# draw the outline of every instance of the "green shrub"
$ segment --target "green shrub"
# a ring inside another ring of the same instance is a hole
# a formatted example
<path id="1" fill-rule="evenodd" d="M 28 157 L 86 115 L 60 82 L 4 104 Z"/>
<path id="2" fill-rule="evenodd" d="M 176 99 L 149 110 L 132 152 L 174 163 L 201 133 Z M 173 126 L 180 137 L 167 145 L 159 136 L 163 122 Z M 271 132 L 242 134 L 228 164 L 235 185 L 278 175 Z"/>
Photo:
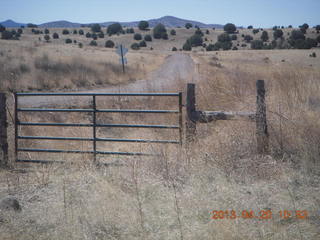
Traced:
<path id="1" fill-rule="evenodd" d="M 210 44 L 206 47 L 206 51 L 214 51 L 215 49 L 215 45 L 214 44 Z"/>
<path id="2" fill-rule="evenodd" d="M 50 36 L 46 34 L 44 37 L 44 38 L 48 43 L 50 39 Z"/>
<path id="3" fill-rule="evenodd" d="M 1 39 L 8 40 L 10 40 L 14 38 L 14 34 L 13 36 L 12 32 L 6 30 L 4 31 L 3 31 L 1 35 Z"/>
<path id="4" fill-rule="evenodd" d="M 86 33 L 86 38 L 91 38 L 91 33 L 89 32 Z"/>
<path id="5" fill-rule="evenodd" d="M 176 32 L 173 28 L 170 32 L 170 33 L 172 36 L 176 35 Z"/>
<path id="6" fill-rule="evenodd" d="M 293 40 L 303 39 L 304 41 L 305 37 L 305 36 L 301 30 L 293 30 L 291 33 L 290 39 Z"/>
<path id="7" fill-rule="evenodd" d="M 172 51 L 177 51 L 177 49 L 178 48 L 174 47 L 173 46 Z"/>
<path id="8" fill-rule="evenodd" d="M 253 39 L 254 38 L 250 35 L 246 35 L 245 34 L 244 39 L 247 43 L 250 43 Z"/>
<path id="9" fill-rule="evenodd" d="M 23 32 L 24 31 L 20 28 L 17 30 L 19 34 L 22 34 Z"/>
<path id="10" fill-rule="evenodd" d="M 237 50 L 239 49 L 235 46 L 231 49 L 233 50 Z"/>
<path id="11" fill-rule="evenodd" d="M 101 32 L 101 26 L 98 24 L 93 24 L 91 27 L 91 31 L 93 32 L 97 32 L 95 33 L 100 32 Z"/>
<path id="12" fill-rule="evenodd" d="M 94 33 L 90 36 L 95 40 L 97 40 L 98 37 L 96 33 Z"/>
<path id="13" fill-rule="evenodd" d="M 224 50 L 230 50 L 232 46 L 232 42 L 217 42 L 217 46 L 218 46 Z"/>
<path id="14" fill-rule="evenodd" d="M 77 40 L 73 40 L 73 43 L 76 44 L 77 42 Z"/>
<path id="15" fill-rule="evenodd" d="M 210 34 L 210 33 L 208 29 L 206 31 L 207 36 L 208 35 Z"/>
<path id="16" fill-rule="evenodd" d="M 50 33 L 48 29 L 46 28 L 44 31 L 45 34 L 49 34 Z"/>
<path id="17" fill-rule="evenodd" d="M 108 40 L 107 42 L 106 40 L 105 47 L 108 48 L 112 48 L 116 45 L 115 44 L 112 40 Z"/>
<path id="18" fill-rule="evenodd" d="M 268 41 L 269 38 L 268 33 L 267 31 L 263 31 L 261 36 L 261 40 L 264 42 Z"/>
<path id="19" fill-rule="evenodd" d="M 168 34 L 167 33 L 163 33 L 162 35 L 162 39 L 167 40 L 168 40 Z"/>
<path id="20" fill-rule="evenodd" d="M 183 46 L 183 50 L 186 51 L 191 51 L 192 49 L 192 48 L 191 44 L 187 41 Z"/>
<path id="21" fill-rule="evenodd" d="M 126 28 L 126 33 L 131 34 L 135 33 L 134 32 L 134 29 L 132 28 L 128 28 L 127 30 Z"/>
<path id="22" fill-rule="evenodd" d="M 316 39 L 319 44 L 320 42 L 320 34 Z"/>
<path id="23" fill-rule="evenodd" d="M 64 35 L 68 35 L 69 34 L 69 30 L 65 29 L 62 31 L 63 36 Z"/>
<path id="24" fill-rule="evenodd" d="M 107 34 L 111 35 L 121 33 L 123 31 L 122 27 L 120 23 L 115 23 L 110 25 L 109 25 L 107 29 Z"/>
<path id="25" fill-rule="evenodd" d="M 38 26 L 36 24 L 28 23 L 27 26 L 29 28 L 37 28 Z"/>
<path id="26" fill-rule="evenodd" d="M 316 25 L 318 26 L 315 26 L 316 31 L 320 31 L 320 25 Z"/>
<path id="27" fill-rule="evenodd" d="M 83 48 L 83 44 L 82 43 L 78 43 L 78 47 L 81 48 Z"/>
<path id="28" fill-rule="evenodd" d="M 253 27 L 254 26 L 250 25 L 246 28 L 249 29 L 253 29 Z"/>
<path id="29" fill-rule="evenodd" d="M 236 30 L 236 26 L 235 25 L 231 23 L 227 23 L 224 27 L 224 31 L 228 33 L 234 33 Z"/>
<path id="30" fill-rule="evenodd" d="M 84 32 L 81 28 L 79 31 L 79 35 L 84 35 Z"/>
<path id="31" fill-rule="evenodd" d="M 289 25 L 288 28 L 292 28 L 292 25 Z"/>
<path id="32" fill-rule="evenodd" d="M 65 40 L 65 43 L 68 44 L 72 43 L 72 40 L 68 38 L 68 39 Z"/>
<path id="33" fill-rule="evenodd" d="M 221 33 L 218 37 L 218 41 L 221 42 L 230 42 L 231 40 L 230 36 L 228 35 L 230 34 L 224 33 L 222 35 Z"/>
<path id="34" fill-rule="evenodd" d="M 231 40 L 237 40 L 237 34 L 236 36 L 235 34 L 231 36 Z"/>
<path id="35" fill-rule="evenodd" d="M 283 36 L 283 31 L 280 29 L 276 29 L 273 33 L 274 39 L 277 40 L 278 38 L 282 38 Z"/>
<path id="36" fill-rule="evenodd" d="M 306 29 L 306 31 L 309 27 L 310 26 L 306 23 L 302 24 L 304 25 L 299 26 L 300 29 Z"/>
<path id="37" fill-rule="evenodd" d="M 254 29 L 252 30 L 253 34 L 255 34 L 259 33 L 259 29 Z"/>
<path id="38" fill-rule="evenodd" d="M 194 26 L 190 23 L 186 23 L 185 26 L 186 29 L 192 28 Z"/>
<path id="39" fill-rule="evenodd" d="M 262 49 L 263 47 L 263 41 L 259 40 L 255 40 L 251 42 L 251 48 L 254 49 Z"/>
<path id="40" fill-rule="evenodd" d="M 164 25 L 160 23 L 154 27 L 153 32 L 153 37 L 156 39 L 162 39 L 160 38 L 164 39 L 167 38 L 167 31 Z"/>
<path id="41" fill-rule="evenodd" d="M 145 41 L 143 40 L 139 42 L 139 47 L 147 47 L 147 45 Z"/>
<path id="42" fill-rule="evenodd" d="M 140 21 L 138 25 L 138 28 L 141 30 L 147 30 L 149 28 L 149 24 L 148 21 Z"/>
<path id="43" fill-rule="evenodd" d="M 139 50 L 140 48 L 140 47 L 138 43 L 134 43 L 131 45 L 131 49 L 135 50 Z"/>
<path id="44" fill-rule="evenodd" d="M 105 36 L 103 32 L 99 32 L 98 35 L 99 38 L 104 38 Z"/>
<path id="45" fill-rule="evenodd" d="M 89 45 L 92 46 L 97 46 L 98 45 L 96 41 L 94 40 L 92 40 Z"/>
<path id="46" fill-rule="evenodd" d="M 135 35 L 134 33 L 134 40 L 141 40 L 142 39 L 142 35 L 140 33 L 136 33 Z"/>
<path id="47" fill-rule="evenodd" d="M 146 41 L 150 41 L 148 42 L 152 41 L 152 39 L 151 35 L 145 35 L 144 40 Z"/>
<path id="48" fill-rule="evenodd" d="M 203 40 L 201 36 L 202 35 L 195 34 L 194 35 L 190 37 L 187 41 L 191 47 L 201 46 L 203 44 Z"/>
<path id="49" fill-rule="evenodd" d="M 59 37 L 58 33 L 53 33 L 52 37 L 54 38 L 52 39 L 59 39 Z"/>
<path id="50" fill-rule="evenodd" d="M 6 26 L 5 28 L 4 26 L 0 24 L 0 31 L 1 33 L 6 30 Z"/>

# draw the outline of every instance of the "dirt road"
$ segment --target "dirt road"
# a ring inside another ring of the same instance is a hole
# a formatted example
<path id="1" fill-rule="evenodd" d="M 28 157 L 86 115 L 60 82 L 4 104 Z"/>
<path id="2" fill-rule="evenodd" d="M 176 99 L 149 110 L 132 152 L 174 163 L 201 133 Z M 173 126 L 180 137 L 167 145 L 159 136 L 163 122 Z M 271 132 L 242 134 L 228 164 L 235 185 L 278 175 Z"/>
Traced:
<path id="1" fill-rule="evenodd" d="M 137 81 L 124 85 L 106 87 L 92 90 L 82 90 L 78 92 L 98 93 L 107 92 L 170 92 L 181 91 L 185 83 L 189 82 L 193 82 L 195 78 L 194 63 L 192 59 L 188 54 L 177 53 L 167 57 L 164 63 L 155 71 L 150 74 L 147 79 Z M 75 97 L 55 97 L 57 96 L 49 97 L 48 96 L 42 97 L 35 97 L 32 96 L 28 97 L 19 97 L 19 107 L 35 107 L 71 104 L 79 105 L 79 98 Z"/>

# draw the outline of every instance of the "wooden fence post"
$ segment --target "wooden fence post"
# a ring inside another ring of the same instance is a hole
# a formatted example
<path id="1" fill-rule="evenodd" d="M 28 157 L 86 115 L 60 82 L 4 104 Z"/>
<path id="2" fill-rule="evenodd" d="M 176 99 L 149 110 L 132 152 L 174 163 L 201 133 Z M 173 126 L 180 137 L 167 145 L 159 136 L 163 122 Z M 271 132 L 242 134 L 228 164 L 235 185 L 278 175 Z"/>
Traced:
<path id="1" fill-rule="evenodd" d="M 196 104 L 195 95 L 195 84 L 193 84 L 189 83 L 188 85 L 187 83 L 187 88 L 186 105 L 186 109 L 187 113 L 186 118 L 186 142 L 189 143 L 193 142 L 195 138 L 196 132 L 196 122 L 193 117 L 196 111 L 196 109 L 195 102 Z"/>
<path id="2" fill-rule="evenodd" d="M 267 124 L 266 112 L 265 93 L 265 85 L 264 80 L 257 80 L 256 84 L 257 92 L 257 100 L 256 105 L 257 103 L 256 114 L 256 125 L 257 145 L 257 152 L 260 154 L 264 154 L 268 153 L 269 149 L 269 138 Z"/>
<path id="3" fill-rule="evenodd" d="M 8 145 L 7 128 L 8 124 L 7 122 L 6 103 L 6 94 L 4 93 L 0 93 L 0 150 L 2 155 L 0 159 L 0 165 L 5 166 L 9 165 L 8 164 Z"/>

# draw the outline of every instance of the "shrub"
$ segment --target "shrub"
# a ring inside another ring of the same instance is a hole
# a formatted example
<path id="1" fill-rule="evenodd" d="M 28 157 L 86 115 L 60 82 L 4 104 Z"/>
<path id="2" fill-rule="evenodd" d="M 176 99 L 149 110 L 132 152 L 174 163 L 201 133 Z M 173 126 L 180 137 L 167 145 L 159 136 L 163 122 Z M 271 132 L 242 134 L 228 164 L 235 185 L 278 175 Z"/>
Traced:
<path id="1" fill-rule="evenodd" d="M 315 29 L 318 31 L 320 31 L 320 25 L 315 26 Z"/>
<path id="2" fill-rule="evenodd" d="M 58 33 L 53 33 L 52 37 L 54 38 L 52 39 L 59 39 L 59 37 Z"/>
<path id="3" fill-rule="evenodd" d="M 302 30 L 293 30 L 291 33 L 290 39 L 293 40 L 303 39 L 303 40 L 305 39 L 305 35 L 300 31 Z"/>
<path id="4" fill-rule="evenodd" d="M 131 45 L 131 49 L 135 50 L 139 50 L 140 48 L 140 47 L 138 43 L 134 43 Z"/>
<path id="5" fill-rule="evenodd" d="M 96 33 L 94 33 L 90 36 L 95 40 L 97 40 L 98 37 Z"/>
<path id="6" fill-rule="evenodd" d="M 79 35 L 84 35 L 84 32 L 81 28 L 79 31 Z"/>
<path id="7" fill-rule="evenodd" d="M 203 32 L 199 29 L 198 28 L 195 32 L 195 34 L 202 36 L 200 37 L 204 36 Z"/>
<path id="8" fill-rule="evenodd" d="M 2 32 L 1 39 L 8 40 L 13 39 L 14 35 L 13 36 L 12 32 L 6 30 Z"/>
<path id="9" fill-rule="evenodd" d="M 237 50 L 239 49 L 235 46 L 231 49 L 233 50 Z"/>
<path id="10" fill-rule="evenodd" d="M 110 35 L 116 34 L 121 32 L 123 31 L 122 27 L 120 23 L 116 23 L 109 25 L 107 29 L 107 33 Z"/>
<path id="11" fill-rule="evenodd" d="M 304 28 L 300 28 L 300 31 L 304 34 L 306 34 L 306 29 Z"/>
<path id="12" fill-rule="evenodd" d="M 78 34 L 78 32 L 75 28 L 73 31 L 74 36 L 76 34 Z"/>
<path id="13" fill-rule="evenodd" d="M 20 28 L 17 30 L 19 34 L 22 34 L 23 32 L 24 31 Z"/>
<path id="14" fill-rule="evenodd" d="M 315 58 L 317 57 L 315 56 L 317 56 L 315 52 L 314 52 L 308 56 Z"/>
<path id="15" fill-rule="evenodd" d="M 128 30 L 127 28 L 127 33 L 129 33 L 133 34 L 134 33 L 134 29 L 133 28 L 129 28 Z"/>
<path id="16" fill-rule="evenodd" d="M 273 33 L 274 39 L 277 40 L 278 38 L 282 38 L 283 36 L 283 31 L 280 29 L 276 29 Z"/>
<path id="17" fill-rule="evenodd" d="M 151 35 L 145 35 L 144 40 L 146 41 L 150 41 L 148 42 L 152 41 L 152 39 Z"/>
<path id="18" fill-rule="evenodd" d="M 210 34 L 209 30 L 207 28 L 206 33 L 207 35 Z"/>
<path id="19" fill-rule="evenodd" d="M 98 45 L 96 41 L 94 40 L 92 40 L 89 45 L 92 46 L 97 46 Z"/>
<path id="20" fill-rule="evenodd" d="M 106 40 L 105 47 L 108 48 L 112 48 L 116 45 L 115 44 L 112 40 L 108 40 L 107 42 Z"/>
<path id="21" fill-rule="evenodd" d="M 214 44 L 210 44 L 206 47 L 206 51 L 214 51 L 215 49 L 215 45 Z"/>
<path id="22" fill-rule="evenodd" d="M 187 41 L 183 46 L 183 50 L 186 51 L 191 51 L 192 49 L 192 48 L 191 44 Z"/>
<path id="23" fill-rule="evenodd" d="M 253 40 L 253 37 L 250 35 L 245 35 L 244 38 L 245 41 L 249 43 Z"/>
<path id="24" fill-rule="evenodd" d="M 253 27 L 254 26 L 250 25 L 246 28 L 249 29 L 253 29 Z"/>
<path id="25" fill-rule="evenodd" d="M 38 26 L 36 24 L 28 23 L 27 26 L 29 28 L 37 28 Z"/>
<path id="26" fill-rule="evenodd" d="M 241 47 L 247 47 L 247 44 L 241 44 Z"/>
<path id="27" fill-rule="evenodd" d="M 104 38 L 105 36 L 103 32 L 99 32 L 98 35 L 99 38 Z"/>
<path id="28" fill-rule="evenodd" d="M 306 44 L 309 46 L 313 47 L 317 47 L 318 42 L 317 41 L 316 39 L 308 38 L 306 40 Z"/>
<path id="29" fill-rule="evenodd" d="M 255 34 L 259 33 L 259 29 L 254 29 L 252 30 L 253 34 Z"/>
<path id="30" fill-rule="evenodd" d="M 48 43 L 50 39 L 50 36 L 49 35 L 45 35 L 44 38 Z"/>
<path id="31" fill-rule="evenodd" d="M 310 26 L 306 23 L 302 24 L 304 25 L 299 26 L 300 29 L 306 29 L 306 31 L 309 27 Z"/>
<path id="32" fill-rule="evenodd" d="M 267 31 L 263 31 L 261 36 L 261 40 L 264 42 L 268 41 L 269 38 L 268 33 Z"/>
<path id="33" fill-rule="evenodd" d="M 163 33 L 162 35 L 162 39 L 167 40 L 168 40 L 168 34 L 167 33 Z"/>
<path id="34" fill-rule="evenodd" d="M 45 34 L 49 34 L 50 33 L 48 29 L 46 28 L 44 31 Z"/>
<path id="35" fill-rule="evenodd" d="M 91 33 L 87 32 L 86 35 L 87 38 L 91 38 Z"/>
<path id="36" fill-rule="evenodd" d="M 82 43 L 78 43 L 78 47 L 81 48 L 83 48 L 83 44 Z"/>
<path id="37" fill-rule="evenodd" d="M 319 44 L 320 42 L 320 34 L 316 39 Z"/>
<path id="38" fill-rule="evenodd" d="M 177 49 L 178 48 L 174 47 L 173 46 L 172 51 L 177 51 Z"/>
<path id="39" fill-rule="evenodd" d="M 0 24 L 0 31 L 1 33 L 6 30 L 6 26 L 5 28 L 4 26 Z"/>
<path id="40" fill-rule="evenodd" d="M 138 25 L 138 28 L 141 30 L 147 30 L 149 28 L 149 24 L 148 21 L 140 21 Z"/>
<path id="41" fill-rule="evenodd" d="M 161 39 L 161 38 L 165 39 L 167 35 L 167 31 L 164 25 L 160 23 L 158 25 L 154 27 L 153 32 L 153 37 L 156 39 Z"/>
<path id="42" fill-rule="evenodd" d="M 228 33 L 234 33 L 236 30 L 236 26 L 235 25 L 231 23 L 227 23 L 224 27 L 224 31 Z"/>
<path id="43" fill-rule="evenodd" d="M 194 26 L 190 23 L 186 23 L 185 26 L 186 29 L 192 28 Z"/>
<path id="44" fill-rule="evenodd" d="M 62 31 L 63 36 L 64 35 L 68 35 L 69 34 L 69 30 L 65 29 Z"/>
<path id="45" fill-rule="evenodd" d="M 65 40 L 65 43 L 68 44 L 72 43 L 72 40 L 68 38 L 68 39 Z"/>
<path id="46" fill-rule="evenodd" d="M 203 44 L 203 40 L 201 36 L 197 34 L 194 34 L 194 35 L 190 37 L 187 41 L 191 46 L 192 47 L 201 46 Z"/>
<path id="47" fill-rule="evenodd" d="M 236 36 L 235 34 L 231 36 L 231 40 L 237 40 L 237 34 Z"/>
<path id="48" fill-rule="evenodd" d="M 77 42 L 77 40 L 73 40 L 73 43 L 76 44 Z"/>
<path id="49" fill-rule="evenodd" d="M 93 24 L 91 27 L 91 31 L 94 32 L 101 32 L 101 26 L 98 24 Z"/>
<path id="50" fill-rule="evenodd" d="M 139 42 L 139 47 L 147 47 L 147 45 L 145 41 L 143 40 Z"/>
<path id="51" fill-rule="evenodd" d="M 255 40 L 251 42 L 251 48 L 254 49 L 262 49 L 263 47 L 263 41 L 259 40 Z"/>
<path id="52" fill-rule="evenodd" d="M 216 45 L 216 47 L 222 48 L 224 50 L 230 50 L 232 46 L 232 42 L 217 42 Z"/>
<path id="53" fill-rule="evenodd" d="M 141 40 L 142 39 L 142 35 L 138 33 L 137 33 L 135 34 L 134 35 L 134 40 Z"/>
<path id="54" fill-rule="evenodd" d="M 172 36 L 176 35 L 176 32 L 173 28 L 170 32 L 170 33 Z"/>
<path id="55" fill-rule="evenodd" d="M 289 25 L 288 28 L 292 28 L 292 25 Z"/>
<path id="56" fill-rule="evenodd" d="M 221 42 L 227 42 L 231 41 L 231 39 L 229 35 L 230 34 L 224 33 L 218 36 L 218 41 Z"/>

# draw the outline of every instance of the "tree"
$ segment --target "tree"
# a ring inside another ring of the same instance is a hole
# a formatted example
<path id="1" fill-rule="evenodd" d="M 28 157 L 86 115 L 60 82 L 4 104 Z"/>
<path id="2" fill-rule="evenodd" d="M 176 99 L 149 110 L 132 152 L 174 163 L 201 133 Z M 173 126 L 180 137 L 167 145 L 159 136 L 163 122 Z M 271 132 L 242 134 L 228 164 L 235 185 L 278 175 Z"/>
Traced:
<path id="1" fill-rule="evenodd" d="M 251 42 L 251 48 L 254 49 L 262 49 L 263 47 L 263 41 L 259 40 L 255 40 Z"/>
<path id="2" fill-rule="evenodd" d="M 253 29 L 253 27 L 254 26 L 250 25 L 246 28 L 249 29 Z"/>
<path id="3" fill-rule="evenodd" d="M 151 35 L 145 35 L 144 40 L 149 42 L 153 40 L 152 39 Z"/>
<path id="4" fill-rule="evenodd" d="M 91 38 L 91 33 L 89 32 L 86 33 L 86 38 Z"/>
<path id="5" fill-rule="evenodd" d="M 192 28 L 194 26 L 190 23 L 186 23 L 185 26 L 186 29 Z"/>
<path id="6" fill-rule="evenodd" d="M 255 34 L 259 33 L 259 29 L 254 29 L 252 30 L 253 34 Z"/>
<path id="7" fill-rule="evenodd" d="M 135 50 L 139 50 L 140 48 L 140 47 L 138 43 L 134 43 L 131 45 L 131 49 Z"/>
<path id="8" fill-rule="evenodd" d="M 83 44 L 82 43 L 78 43 L 79 48 L 82 48 L 83 46 Z"/>
<path id="9" fill-rule="evenodd" d="M 237 34 L 236 36 L 235 34 L 231 36 L 231 40 L 237 40 Z"/>
<path id="10" fill-rule="evenodd" d="M 81 28 L 79 31 L 79 35 L 84 35 L 84 32 Z"/>
<path id="11" fill-rule="evenodd" d="M 300 39 L 305 40 L 305 36 L 301 30 L 293 30 L 291 33 L 290 40 L 294 40 L 293 41 Z"/>
<path id="12" fill-rule="evenodd" d="M 73 31 L 74 36 L 75 35 L 79 33 L 78 32 L 75 28 Z"/>
<path id="13" fill-rule="evenodd" d="M 302 24 L 304 25 L 299 26 L 299 28 L 302 28 L 307 30 L 309 27 L 310 26 L 306 23 Z"/>
<path id="14" fill-rule="evenodd" d="M 289 25 L 288 28 L 292 28 L 292 25 Z"/>
<path id="15" fill-rule="evenodd" d="M 98 45 L 96 41 L 94 40 L 92 40 L 89 45 L 92 46 L 97 46 Z"/>
<path id="16" fill-rule="evenodd" d="M 156 39 L 165 39 L 169 36 L 167 36 L 167 31 L 164 25 L 160 23 L 154 27 L 153 32 L 153 37 Z"/>
<path id="17" fill-rule="evenodd" d="M 222 35 L 221 33 L 218 37 L 218 41 L 221 42 L 227 42 L 231 41 L 231 39 L 229 35 L 230 34 L 224 33 Z"/>
<path id="18" fill-rule="evenodd" d="M 315 26 L 315 29 L 318 31 L 320 31 L 320 25 Z"/>
<path id="19" fill-rule="evenodd" d="M 47 42 L 49 42 L 50 38 L 50 36 L 49 35 L 45 35 L 44 38 L 46 41 Z"/>
<path id="20" fill-rule="evenodd" d="M 208 29 L 206 31 L 207 36 L 208 35 L 210 34 L 210 33 Z"/>
<path id="21" fill-rule="evenodd" d="M 147 30 L 149 28 L 149 24 L 148 21 L 140 21 L 138 25 L 138 28 L 141 30 Z"/>
<path id="22" fill-rule="evenodd" d="M 283 31 L 280 29 L 276 29 L 273 33 L 274 39 L 277 40 L 278 38 L 282 38 L 283 36 Z"/>
<path id="23" fill-rule="evenodd" d="M 134 40 L 141 40 L 142 39 L 142 35 L 140 33 L 136 33 L 135 35 L 134 33 Z"/>
<path id="24" fill-rule="evenodd" d="M 6 26 L 5 28 L 4 26 L 0 24 L 0 31 L 1 33 L 6 30 Z"/>
<path id="25" fill-rule="evenodd" d="M 147 47 L 147 45 L 145 41 L 143 40 L 139 42 L 139 47 Z"/>
<path id="26" fill-rule="evenodd" d="M 227 23 L 224 27 L 224 31 L 228 33 L 234 33 L 236 30 L 236 26 L 235 25 L 231 23 Z"/>
<path id="27" fill-rule="evenodd" d="M 176 35 L 176 32 L 173 28 L 170 32 L 170 33 L 172 36 Z"/>
<path id="28" fill-rule="evenodd" d="M 200 37 L 204 36 L 203 32 L 198 28 L 195 32 L 195 34 L 202 36 Z"/>
<path id="29" fill-rule="evenodd" d="M 65 29 L 62 31 L 63 36 L 64 35 L 68 35 L 69 34 L 69 30 Z"/>
<path id="30" fill-rule="evenodd" d="M 36 24 L 28 23 L 27 26 L 29 28 L 37 28 L 38 26 Z"/>
<path id="31" fill-rule="evenodd" d="M 44 31 L 45 34 L 49 34 L 50 33 L 48 29 L 46 28 Z"/>
<path id="32" fill-rule="evenodd" d="M 66 45 L 67 44 L 71 44 L 72 42 L 72 40 L 68 38 L 68 39 L 65 40 Z"/>
<path id="33" fill-rule="evenodd" d="M 52 37 L 54 38 L 52 39 L 59 39 L 59 37 L 58 33 L 53 33 Z"/>
<path id="34" fill-rule="evenodd" d="M 316 39 L 319 44 L 320 42 L 320 34 Z"/>
<path id="35" fill-rule="evenodd" d="M 105 36 L 103 32 L 99 32 L 98 35 L 99 38 L 104 38 Z"/>
<path id="36" fill-rule="evenodd" d="M 177 49 L 178 48 L 174 47 L 173 46 L 172 51 L 177 51 Z"/>
<path id="37" fill-rule="evenodd" d="M 206 47 L 206 51 L 213 51 L 215 49 L 214 46 L 215 48 L 214 44 L 210 44 Z"/>
<path id="38" fill-rule="evenodd" d="M 113 41 L 112 40 L 108 40 L 107 42 L 106 40 L 105 47 L 108 48 L 113 48 L 115 45 Z"/>
<path id="39" fill-rule="evenodd" d="M 192 49 L 192 48 L 191 44 L 187 41 L 183 46 L 183 50 L 186 51 L 191 51 Z"/>
<path id="40" fill-rule="evenodd" d="M 20 28 L 17 30 L 20 35 L 23 33 L 23 30 Z"/>
<path id="41" fill-rule="evenodd" d="M 6 30 L 2 32 L 1 39 L 8 40 L 13 39 L 14 34 L 13 36 L 12 32 Z"/>
<path id="42" fill-rule="evenodd" d="M 109 25 L 107 29 L 107 35 L 108 33 L 111 37 L 111 35 L 119 33 L 123 31 L 122 27 L 120 23 L 115 23 L 110 25 Z"/>
<path id="43" fill-rule="evenodd" d="M 100 32 L 101 32 L 101 26 L 98 24 L 93 24 L 91 27 L 91 31 L 93 32 L 97 32 L 95 33 Z"/>
<path id="44" fill-rule="evenodd" d="M 251 35 L 245 35 L 244 38 L 245 41 L 249 43 L 250 42 L 254 39 L 253 38 Z"/>
<path id="45" fill-rule="evenodd" d="M 269 38 L 268 33 L 267 31 L 263 31 L 261 36 L 261 40 L 264 42 L 268 41 Z"/>
<path id="46" fill-rule="evenodd" d="M 197 34 L 194 34 L 194 35 L 190 37 L 187 41 L 191 47 L 195 47 L 200 46 L 203 44 L 203 40 L 201 36 Z"/>
<path id="47" fill-rule="evenodd" d="M 96 33 L 94 33 L 90 36 L 94 39 L 92 40 L 97 40 L 98 37 Z"/>

